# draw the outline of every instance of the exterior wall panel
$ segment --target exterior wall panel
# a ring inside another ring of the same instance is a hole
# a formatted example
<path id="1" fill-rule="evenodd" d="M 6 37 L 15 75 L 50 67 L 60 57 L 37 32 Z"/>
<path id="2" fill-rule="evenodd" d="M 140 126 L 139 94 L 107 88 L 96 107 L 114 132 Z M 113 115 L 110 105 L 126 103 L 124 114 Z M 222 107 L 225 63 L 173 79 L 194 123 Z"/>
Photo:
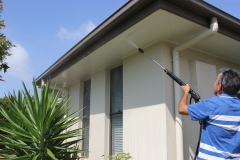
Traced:
<path id="1" fill-rule="evenodd" d="M 90 117 L 90 129 L 89 150 L 89 159 L 92 160 L 102 160 L 102 155 L 108 155 L 109 153 L 109 111 L 110 107 L 109 102 L 109 78 L 109 70 L 104 69 L 94 74 L 91 77 L 91 88 Z"/>
<path id="2" fill-rule="evenodd" d="M 155 159 L 173 160 L 176 159 L 175 136 L 175 122 L 173 80 L 167 75 L 163 71 L 159 66 L 140 53 L 137 53 L 123 59 L 123 151 L 131 154 L 133 158 L 138 160 Z M 89 146 L 90 154 L 89 159 L 93 160 L 104 159 L 100 156 L 109 154 L 110 126 L 110 119 L 109 115 L 110 109 L 110 73 L 108 69 L 104 69 L 91 75 L 91 84 L 90 139 Z M 236 64 L 190 49 L 186 49 L 180 53 L 180 78 L 186 83 L 190 84 L 193 89 L 198 92 L 203 99 L 207 97 L 213 96 L 213 82 L 220 68 L 226 67 L 240 70 L 240 66 Z M 198 137 L 199 124 L 190 120 L 189 116 L 183 116 L 184 159 L 193 159 Z M 145 49 L 145 52 L 158 62 L 168 69 L 172 71 L 172 60 L 171 51 L 175 45 L 165 42 L 160 42 Z M 82 83 L 79 82 L 72 85 L 69 90 L 69 94 L 72 98 L 70 102 L 73 106 L 70 113 L 82 107 L 82 94 L 83 90 Z M 207 79 L 201 72 L 208 75 L 211 80 L 207 80 L 207 82 L 199 83 L 195 84 L 196 80 Z M 81 124 L 79 124 L 73 127 L 81 127 Z M 193 61 L 198 61 L 197 64 Z M 209 84 L 204 85 L 209 82 Z"/>
<path id="3" fill-rule="evenodd" d="M 175 116 L 174 99 L 174 95 L 173 82 L 174 82 L 168 75 L 164 73 L 164 92 L 166 108 L 166 128 L 167 136 L 166 134 L 167 144 L 167 154 L 168 160 L 176 160 L 176 137 L 175 128 L 176 130 L 175 123 Z M 172 51 L 171 45 L 165 42 L 162 42 L 160 43 L 163 60 L 161 63 L 163 66 L 164 67 L 171 71 L 172 71 L 173 66 L 172 65 L 172 57 L 171 53 Z"/>
<path id="4" fill-rule="evenodd" d="M 123 60 L 123 148 L 124 152 L 130 152 L 133 158 L 138 160 L 169 159 L 175 160 L 174 153 L 173 153 L 172 157 L 169 156 L 168 149 L 176 150 L 173 148 L 167 148 L 175 142 L 174 138 L 171 140 L 174 142 L 170 142 L 171 139 L 167 139 L 168 131 L 173 132 L 174 130 L 174 126 L 170 127 L 171 129 L 167 130 L 167 125 L 170 123 L 165 120 L 168 120 L 166 112 L 172 113 L 172 109 L 168 109 L 165 103 L 166 99 L 165 94 L 165 74 L 159 66 L 158 66 L 141 54 L 135 54 Z M 147 54 L 160 63 L 163 63 L 163 55 L 162 48 L 164 45 L 157 44 L 144 49 Z M 170 117 L 172 123 L 173 122 L 172 117 Z M 175 137 L 174 133 L 171 134 Z"/>
<path id="5" fill-rule="evenodd" d="M 71 109 L 69 110 L 69 114 L 73 113 L 74 112 L 75 112 L 83 107 L 82 101 L 83 99 L 83 83 L 81 82 L 78 82 L 74 83 L 74 84 L 70 86 L 69 91 L 69 95 L 70 99 L 69 104 L 71 105 Z M 76 124 L 71 127 L 71 129 L 83 128 L 82 127 L 82 122 L 80 122 Z M 80 140 L 79 144 L 80 148 L 82 146 L 82 142 Z M 80 112 L 79 115 L 79 117 L 82 117 L 82 112 Z M 81 139 L 82 137 L 80 134 L 78 138 Z M 77 138 L 75 138 L 70 139 L 73 140 Z"/>
<path id="6" fill-rule="evenodd" d="M 218 74 L 219 69 L 224 68 L 232 68 L 240 70 L 240 66 L 238 65 L 221 59 L 195 50 L 188 49 L 180 52 L 180 71 L 181 79 L 186 83 L 190 84 L 194 91 L 199 92 L 200 96 L 201 96 L 201 100 L 205 99 L 205 98 L 214 96 L 213 91 L 213 86 L 215 79 Z M 184 160 L 193 160 L 195 153 L 196 148 L 199 135 L 199 124 L 196 120 L 195 122 L 190 120 L 189 116 L 183 116 L 183 120 L 184 150 Z M 195 72 L 193 71 L 193 67 L 195 67 Z M 193 61 L 198 61 L 197 63 Z M 203 82 L 203 78 L 204 80 L 206 82 Z"/>

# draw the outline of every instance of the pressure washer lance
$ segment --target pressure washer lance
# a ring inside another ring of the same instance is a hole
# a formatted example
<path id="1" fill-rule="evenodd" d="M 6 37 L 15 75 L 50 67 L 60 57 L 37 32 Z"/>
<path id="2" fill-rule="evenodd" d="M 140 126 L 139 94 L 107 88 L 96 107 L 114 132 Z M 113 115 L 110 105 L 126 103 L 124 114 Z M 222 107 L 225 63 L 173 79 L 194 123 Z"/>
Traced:
<path id="1" fill-rule="evenodd" d="M 170 71 L 162 66 L 148 55 L 148 54 L 145 53 L 143 49 L 139 48 L 138 47 L 138 51 L 141 53 L 142 53 L 151 60 L 163 69 L 166 74 L 168 75 L 176 82 L 181 86 L 187 85 L 185 83 Z M 194 160 L 196 160 L 199 152 L 200 141 L 202 130 L 203 125 L 201 124 L 204 122 L 200 121 L 199 120 L 200 127 L 200 131 L 198 141 L 197 148 L 196 148 Z M 198 94 L 191 89 L 190 89 L 189 93 L 191 94 L 191 98 L 190 99 L 189 104 L 191 104 L 191 99 L 193 98 L 195 102 L 195 103 L 199 102 L 200 98 L 199 94 Z"/>
<path id="2" fill-rule="evenodd" d="M 148 55 L 148 54 L 145 53 L 143 49 L 139 48 L 138 47 L 138 51 L 141 53 L 142 53 L 151 60 L 163 69 L 166 74 L 168 75 L 176 82 L 181 86 L 187 85 L 185 83 L 170 71 L 162 66 Z M 200 96 L 195 92 L 194 92 L 191 88 L 189 92 L 191 95 L 190 102 L 192 98 L 193 98 L 195 102 L 199 102 L 200 98 Z"/>

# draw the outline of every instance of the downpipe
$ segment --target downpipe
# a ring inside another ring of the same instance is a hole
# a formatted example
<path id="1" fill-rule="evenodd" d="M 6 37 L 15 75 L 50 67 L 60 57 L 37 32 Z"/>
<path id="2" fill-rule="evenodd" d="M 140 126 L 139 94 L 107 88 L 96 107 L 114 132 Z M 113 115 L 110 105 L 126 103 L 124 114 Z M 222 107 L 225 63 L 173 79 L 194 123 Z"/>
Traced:
<path id="1" fill-rule="evenodd" d="M 218 29 L 218 25 L 217 18 L 213 17 L 210 21 L 210 29 L 209 29 L 201 34 L 192 39 L 177 46 L 172 50 L 173 64 L 173 72 L 176 76 L 180 78 L 180 69 L 179 56 L 179 52 L 192 46 L 198 43 L 204 39 L 212 36 L 217 33 Z M 181 97 L 181 90 L 179 86 L 175 81 L 174 83 L 174 98 L 175 112 L 175 116 L 176 136 L 176 156 L 177 160 L 184 160 L 183 140 L 183 136 L 182 119 L 182 114 L 181 116 L 178 112 L 178 102 L 180 101 Z"/>

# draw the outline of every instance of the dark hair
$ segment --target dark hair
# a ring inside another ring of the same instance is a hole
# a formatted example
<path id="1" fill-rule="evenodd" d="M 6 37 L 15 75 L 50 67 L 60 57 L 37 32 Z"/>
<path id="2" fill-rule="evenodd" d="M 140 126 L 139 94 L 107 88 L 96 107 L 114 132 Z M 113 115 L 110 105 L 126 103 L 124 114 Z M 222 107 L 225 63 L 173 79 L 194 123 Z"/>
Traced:
<path id="1" fill-rule="evenodd" d="M 222 86 L 224 93 L 233 95 L 237 95 L 238 91 L 239 93 L 240 87 L 240 72 L 236 70 L 232 69 L 228 69 L 224 68 L 219 71 L 223 74 L 222 75 L 219 79 L 219 82 Z"/>

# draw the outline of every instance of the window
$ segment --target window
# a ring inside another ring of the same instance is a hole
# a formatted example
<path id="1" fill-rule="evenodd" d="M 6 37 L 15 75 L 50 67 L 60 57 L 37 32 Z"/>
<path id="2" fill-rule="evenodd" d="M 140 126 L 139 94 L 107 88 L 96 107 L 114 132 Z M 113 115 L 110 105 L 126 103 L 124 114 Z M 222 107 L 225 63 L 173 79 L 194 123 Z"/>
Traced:
<path id="1" fill-rule="evenodd" d="M 110 83 L 110 106 L 111 126 L 111 153 L 112 155 L 118 152 L 122 152 L 123 136 L 123 91 L 123 71 L 122 66 L 120 66 L 111 70 Z"/>
<path id="2" fill-rule="evenodd" d="M 83 105 L 84 109 L 83 110 L 83 116 L 87 116 L 82 120 L 83 122 L 83 140 L 82 147 L 84 151 L 88 151 L 89 149 L 89 128 L 90 112 L 90 92 L 91 84 L 91 80 L 89 80 L 84 82 Z M 88 153 L 86 153 L 88 152 L 84 153 L 84 156 L 88 157 Z"/>

